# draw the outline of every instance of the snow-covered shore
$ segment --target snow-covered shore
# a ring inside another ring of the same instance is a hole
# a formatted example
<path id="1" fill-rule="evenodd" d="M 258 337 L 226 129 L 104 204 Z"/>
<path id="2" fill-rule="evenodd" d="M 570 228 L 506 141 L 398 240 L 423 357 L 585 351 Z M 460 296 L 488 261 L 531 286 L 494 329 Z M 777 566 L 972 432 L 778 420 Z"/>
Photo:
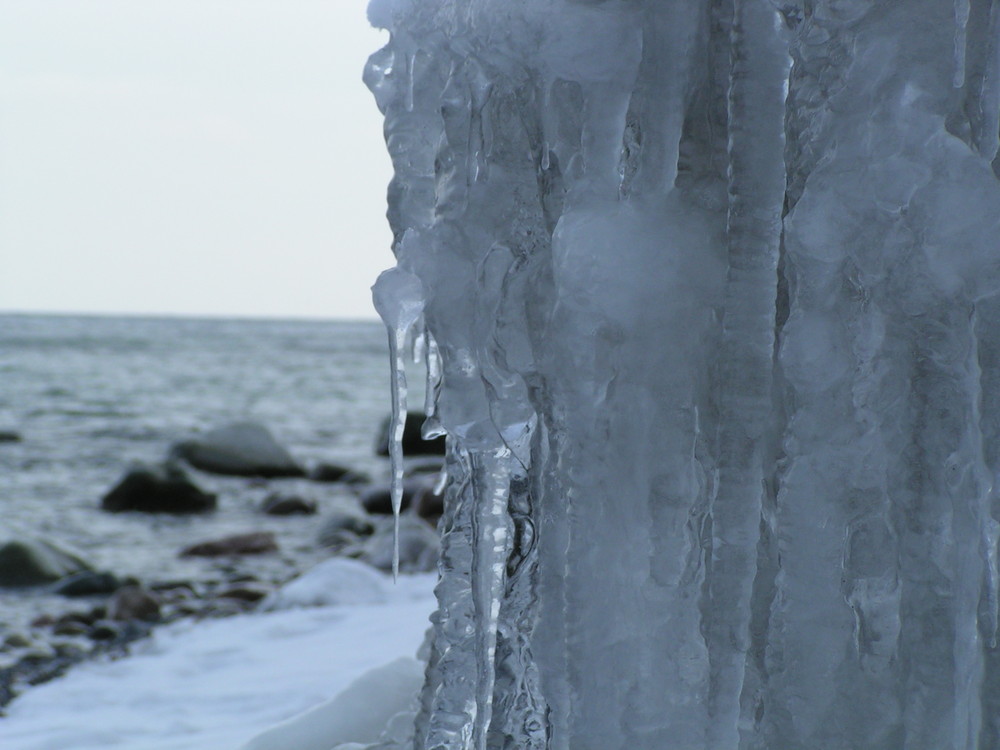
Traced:
<path id="1" fill-rule="evenodd" d="M 8 717 L 0 719 L 0 746 L 6 750 L 95 750 L 114 747 L 135 750 L 234 750 L 264 730 L 334 697 L 360 675 L 400 657 L 413 657 L 422 642 L 433 607 L 434 574 L 402 576 L 397 583 L 355 561 L 332 559 L 286 587 L 269 603 L 255 613 L 202 622 L 182 621 L 157 630 L 150 639 L 133 645 L 129 658 L 81 664 L 64 677 L 30 690 L 8 706 Z"/>

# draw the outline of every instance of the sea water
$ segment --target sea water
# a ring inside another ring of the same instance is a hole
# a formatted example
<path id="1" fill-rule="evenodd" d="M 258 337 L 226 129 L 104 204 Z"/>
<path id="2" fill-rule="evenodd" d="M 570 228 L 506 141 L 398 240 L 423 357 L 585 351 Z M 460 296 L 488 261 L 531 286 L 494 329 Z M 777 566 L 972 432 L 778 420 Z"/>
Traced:
<path id="1" fill-rule="evenodd" d="M 298 480 L 261 480 L 192 474 L 197 484 L 219 496 L 219 509 L 212 514 L 182 517 L 103 513 L 99 501 L 133 462 L 161 462 L 174 442 L 237 419 L 261 422 L 306 468 L 318 462 L 338 463 L 369 474 L 376 481 L 387 478 L 388 462 L 374 454 L 377 432 L 389 409 L 389 369 L 384 327 L 375 322 L 343 322 L 74 316 L 0 315 L 0 430 L 18 432 L 21 442 L 0 443 L 0 542 L 13 537 L 40 536 L 77 551 L 95 567 L 148 582 L 209 579 L 241 572 L 278 581 L 326 554 L 315 541 L 324 508 L 354 500 L 349 487 Z M 275 532 L 281 552 L 238 561 L 180 560 L 176 554 L 187 544 L 228 534 L 262 530 Z M 41 610 L 58 613 L 72 606 L 34 589 L 0 592 L 0 630 L 21 627 Z M 320 516 L 269 517 L 259 511 L 260 502 L 272 492 L 303 495 L 319 502 Z"/>

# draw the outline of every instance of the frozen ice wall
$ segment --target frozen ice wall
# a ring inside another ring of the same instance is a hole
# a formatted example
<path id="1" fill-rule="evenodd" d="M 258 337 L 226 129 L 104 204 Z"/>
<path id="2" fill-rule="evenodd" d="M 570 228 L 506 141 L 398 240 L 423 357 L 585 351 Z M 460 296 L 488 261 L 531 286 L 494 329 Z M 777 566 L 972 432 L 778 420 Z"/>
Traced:
<path id="1" fill-rule="evenodd" d="M 376 288 L 393 326 L 416 329 L 428 341 L 432 429 L 447 431 L 449 477 L 433 648 L 415 728 L 417 749 L 578 750 L 957 750 L 1000 748 L 997 539 L 1000 502 L 994 487 L 1000 463 L 1000 1 L 978 0 L 373 0 L 368 14 L 392 39 L 370 59 L 364 76 L 385 116 L 385 138 L 396 168 L 388 205 L 398 265 Z"/>

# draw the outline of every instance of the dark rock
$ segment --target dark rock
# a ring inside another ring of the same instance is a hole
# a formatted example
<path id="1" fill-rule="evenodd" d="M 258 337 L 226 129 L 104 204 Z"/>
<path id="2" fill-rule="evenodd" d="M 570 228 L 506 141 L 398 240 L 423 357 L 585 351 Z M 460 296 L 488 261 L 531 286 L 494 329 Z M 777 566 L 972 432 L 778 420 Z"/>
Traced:
<path id="1" fill-rule="evenodd" d="M 308 478 L 313 481 L 320 482 L 341 482 L 342 478 L 350 473 L 351 469 L 340 465 L 327 463 L 319 463 L 311 467 L 308 473 Z"/>
<path id="2" fill-rule="evenodd" d="M 102 500 L 101 509 L 110 512 L 136 511 L 150 513 L 169 513 L 176 514 L 197 513 L 214 510 L 216 506 L 216 496 L 204 492 L 192 482 L 182 470 L 171 464 L 160 467 L 138 466 L 131 468 L 114 488 Z"/>
<path id="3" fill-rule="evenodd" d="M 194 439 L 178 443 L 171 448 L 170 457 L 183 459 L 196 468 L 212 473 L 237 476 L 276 477 L 304 476 L 304 471 L 275 439 L 265 426 L 251 422 L 239 422 L 210 431 Z"/>
<path id="4" fill-rule="evenodd" d="M 47 614 L 43 614 L 31 621 L 30 626 L 33 628 L 43 628 L 52 626 L 55 622 L 54 616 Z"/>
<path id="5" fill-rule="evenodd" d="M 120 638 L 122 634 L 122 628 L 115 622 L 108 620 L 100 620 L 94 624 L 89 633 L 89 637 L 95 641 L 112 641 Z"/>
<path id="6" fill-rule="evenodd" d="M 65 577 L 58 582 L 53 589 L 53 593 L 69 597 L 109 594 L 118 589 L 123 584 L 111 572 L 101 572 L 85 571 Z"/>
<path id="7" fill-rule="evenodd" d="M 89 568 L 87 563 L 75 555 L 46 540 L 23 539 L 8 542 L 0 547 L 0 586 L 15 587 L 33 586 L 55 582 L 66 576 Z"/>
<path id="8" fill-rule="evenodd" d="M 15 632 L 6 636 L 3 642 L 4 647 L 13 649 L 18 648 L 27 648 L 32 645 L 32 641 L 24 634 Z"/>
<path id="9" fill-rule="evenodd" d="M 416 493 L 412 503 L 414 511 L 418 516 L 435 525 L 443 514 L 444 510 L 444 498 L 443 491 L 439 493 L 435 491 L 435 487 L 428 486 L 424 486 Z"/>
<path id="10" fill-rule="evenodd" d="M 215 540 L 208 541 L 192 545 L 181 551 L 180 556 L 206 556 L 210 557 L 221 556 L 258 554 L 274 552 L 278 549 L 273 532 L 253 532 L 249 533 L 234 535 Z"/>
<path id="11" fill-rule="evenodd" d="M 272 494 L 266 498 L 261 508 L 264 513 L 270 515 L 291 515 L 296 514 L 311 515 L 317 513 L 317 506 L 316 501 L 290 495 Z"/>
<path id="12" fill-rule="evenodd" d="M 20 434 L 12 431 L 0 430 L 0 443 L 12 443 L 21 442 L 22 438 Z"/>
<path id="13" fill-rule="evenodd" d="M 410 461 L 406 461 L 404 469 L 404 476 L 411 477 L 432 474 L 440 474 L 444 467 L 444 462 L 443 458 L 432 457 L 434 458 L 423 458 Z"/>
<path id="14" fill-rule="evenodd" d="M 89 627 L 96 619 L 91 613 L 83 612 L 69 612 L 59 617 L 55 622 L 53 626 L 54 628 L 66 623 L 76 623 L 85 625 Z"/>
<path id="15" fill-rule="evenodd" d="M 141 620 L 149 622 L 154 622 L 160 619 L 160 604 L 158 598 L 151 592 L 138 586 L 127 586 L 116 591 L 109 601 L 107 607 L 107 618 L 116 621 Z"/>
<path id="16" fill-rule="evenodd" d="M 55 623 L 51 632 L 55 635 L 64 636 L 86 636 L 90 631 L 90 627 L 80 622 L 72 621 L 63 621 Z"/>
<path id="17" fill-rule="evenodd" d="M 309 479 L 315 482 L 333 482 L 349 484 L 362 484 L 370 482 L 370 478 L 367 474 L 349 468 L 334 464 L 320 463 L 312 467 L 308 475 Z"/>
<path id="18" fill-rule="evenodd" d="M 271 592 L 271 588 L 262 584 L 256 584 L 247 583 L 239 585 L 231 586 L 216 593 L 217 598 L 231 599 L 235 599 L 248 602 L 255 602 L 261 600 Z"/>
<path id="19" fill-rule="evenodd" d="M 393 513 L 391 501 L 391 486 L 378 486 L 369 489 L 360 495 L 359 501 L 366 512 L 378 515 L 389 515 Z M 428 481 L 424 479 L 412 479 L 404 481 L 401 502 L 401 511 L 407 509 L 411 504 L 416 494 L 428 486 Z"/>
<path id="20" fill-rule="evenodd" d="M 445 440 L 444 436 L 426 440 L 422 437 L 421 428 L 426 418 L 425 414 L 418 412 L 408 412 L 404 425 L 402 445 L 404 455 L 445 455 Z M 383 422 L 376 444 L 376 455 L 389 456 L 390 425 L 391 420 L 388 416 Z"/>
<path id="21" fill-rule="evenodd" d="M 399 558 L 400 570 L 404 572 L 430 572 L 436 569 L 440 545 L 438 534 L 427 522 L 415 516 L 408 514 L 399 517 Z M 361 560 L 383 571 L 392 570 L 394 535 L 392 520 L 379 526 L 374 535 L 364 542 L 357 556 Z"/>
<path id="22" fill-rule="evenodd" d="M 370 519 L 358 512 L 353 512 L 342 510 L 335 510 L 326 517 L 317 537 L 318 543 L 324 547 L 339 549 L 351 543 L 358 541 L 359 537 L 370 535 L 374 530 L 374 526 Z"/>

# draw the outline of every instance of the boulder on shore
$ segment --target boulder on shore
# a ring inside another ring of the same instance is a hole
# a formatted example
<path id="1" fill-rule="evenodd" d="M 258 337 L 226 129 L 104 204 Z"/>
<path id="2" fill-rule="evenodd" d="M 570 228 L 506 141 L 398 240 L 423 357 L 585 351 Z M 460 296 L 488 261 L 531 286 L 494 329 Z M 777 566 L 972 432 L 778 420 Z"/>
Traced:
<path id="1" fill-rule="evenodd" d="M 347 484 L 362 484 L 370 482 L 370 477 L 364 473 L 341 465 L 322 462 L 313 466 L 308 473 L 308 478 L 315 482 L 332 482 Z"/>
<path id="2" fill-rule="evenodd" d="M 52 593 L 68 597 L 86 596 L 110 594 L 123 586 L 123 582 L 118 579 L 115 575 L 109 572 L 82 571 L 62 578 L 53 588 Z"/>
<path id="3" fill-rule="evenodd" d="M 391 515 L 393 512 L 391 498 L 391 485 L 378 485 L 370 488 L 360 495 L 359 502 L 367 513 L 379 515 Z M 408 509 L 416 496 L 425 489 L 433 487 L 432 479 L 425 477 L 417 479 L 408 479 L 403 482 L 401 502 L 401 511 Z"/>
<path id="4" fill-rule="evenodd" d="M 150 513 L 171 513 L 175 514 L 196 513 L 214 510 L 216 506 L 216 496 L 205 492 L 195 485 L 182 470 L 171 464 L 163 466 L 151 466 L 137 465 L 128 470 L 124 477 L 101 501 L 102 510 L 113 512 L 136 511 Z"/>
<path id="5" fill-rule="evenodd" d="M 414 496 L 412 503 L 413 510 L 419 516 L 435 526 L 444 512 L 444 493 L 436 491 L 436 487 L 427 485 L 421 488 Z"/>
<path id="6" fill-rule="evenodd" d="M 445 455 L 445 440 L 443 436 L 427 440 L 422 437 L 421 430 L 427 415 L 421 412 L 408 412 L 405 420 L 402 441 L 402 447 L 404 455 Z M 382 456 L 390 456 L 389 449 L 391 417 L 386 417 L 381 426 L 376 446 L 376 454 Z"/>
<path id="7" fill-rule="evenodd" d="M 24 587 L 52 583 L 74 573 L 90 569 L 89 565 L 82 559 L 48 541 L 40 539 L 20 539 L 7 542 L 0 547 L 0 586 L 9 587 Z"/>
<path id="8" fill-rule="evenodd" d="M 196 438 L 173 445 L 168 456 L 173 459 L 181 459 L 198 469 L 211 473 L 234 476 L 279 477 L 293 477 L 304 476 L 304 471 L 294 460 L 285 448 L 280 445 L 265 426 L 252 422 L 239 422 L 212 430 Z"/>
<path id="9" fill-rule="evenodd" d="M 401 572 L 431 572 L 436 570 L 440 549 L 440 541 L 437 532 L 424 520 L 414 515 L 404 514 L 399 517 L 399 564 Z M 373 535 L 363 542 L 353 553 L 345 551 L 379 570 L 388 572 L 392 570 L 394 543 L 394 522 L 390 519 L 384 519 Z"/>
<path id="10" fill-rule="evenodd" d="M 374 526 L 371 520 L 364 514 L 359 511 L 352 511 L 337 509 L 325 516 L 324 521 L 317 536 L 317 540 L 320 546 L 337 549 L 358 541 L 362 537 L 370 535 L 374 530 Z"/>
<path id="11" fill-rule="evenodd" d="M 317 513 L 317 504 L 314 500 L 294 495 L 286 495 L 275 493 L 266 497 L 261 507 L 262 512 L 269 515 L 292 515 L 296 514 L 311 515 Z"/>
<path id="12" fill-rule="evenodd" d="M 249 533 L 233 535 L 214 540 L 199 543 L 189 546 L 180 552 L 180 557 L 195 556 L 204 556 L 209 557 L 260 554 L 278 551 L 278 547 L 273 532 L 253 532 Z"/>

